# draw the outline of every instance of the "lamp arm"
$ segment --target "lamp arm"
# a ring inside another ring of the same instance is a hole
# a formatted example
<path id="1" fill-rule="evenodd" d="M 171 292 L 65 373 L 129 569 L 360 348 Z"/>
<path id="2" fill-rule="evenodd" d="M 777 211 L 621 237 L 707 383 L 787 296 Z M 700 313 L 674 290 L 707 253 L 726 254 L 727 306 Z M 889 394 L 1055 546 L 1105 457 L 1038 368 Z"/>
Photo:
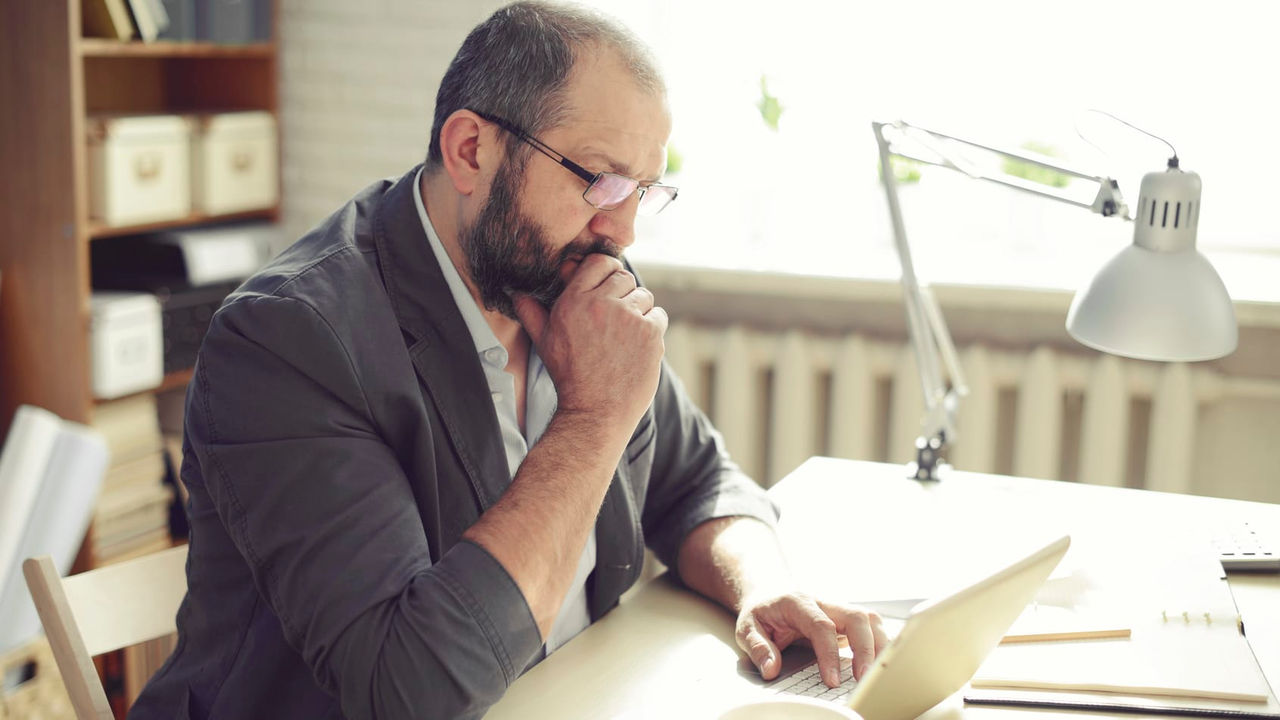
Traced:
<path id="1" fill-rule="evenodd" d="M 893 175 L 890 146 L 883 133 L 884 123 L 872 123 L 879 149 L 881 178 L 886 194 L 896 250 L 900 261 L 908 330 L 915 355 L 924 398 L 925 410 L 921 436 L 924 446 L 939 450 L 948 437 L 954 436 L 954 410 L 957 404 L 954 397 L 949 397 L 939 369 L 939 353 L 947 363 L 949 372 L 958 373 L 958 362 L 952 366 L 955 356 L 954 346 L 932 296 L 918 283 L 902 217 L 896 182 Z M 928 469 L 918 457 L 916 474 L 923 472 L 931 479 L 937 479 L 931 462 Z"/>
<path id="2" fill-rule="evenodd" d="M 917 162 L 959 171 L 974 179 L 983 180 L 1059 202 L 1087 209 L 1104 216 L 1117 215 L 1126 220 L 1132 219 L 1115 180 L 1058 164 L 1027 153 L 977 142 L 897 121 L 893 123 L 872 123 L 882 129 L 876 130 L 877 139 L 888 144 L 888 153 Z M 1048 186 L 1011 175 L 994 175 L 984 172 L 946 147 L 947 142 L 962 144 L 1013 160 L 1034 165 L 1051 171 L 1096 183 L 1099 190 L 1092 202 L 1083 202 L 1065 193 L 1054 191 Z M 936 159 L 915 153 L 886 137 L 883 128 L 887 126 L 902 138 L 910 140 L 934 154 Z"/>
<path id="3" fill-rule="evenodd" d="M 925 286 L 922 293 L 925 300 L 925 309 L 933 334 L 937 341 L 937 346 L 951 381 L 951 392 L 959 396 L 968 396 L 969 390 L 958 357 L 951 334 L 931 288 Z"/>
<path id="4" fill-rule="evenodd" d="M 927 350 L 932 347 L 928 320 L 925 312 L 921 289 L 916 274 L 901 212 L 896 183 L 893 176 L 889 146 L 881 131 L 882 126 L 873 124 L 879 145 L 881 178 L 884 185 L 893 231 L 896 252 L 900 261 L 908 328 L 916 358 L 927 410 L 936 404 L 937 392 L 940 382 L 936 356 Z"/>

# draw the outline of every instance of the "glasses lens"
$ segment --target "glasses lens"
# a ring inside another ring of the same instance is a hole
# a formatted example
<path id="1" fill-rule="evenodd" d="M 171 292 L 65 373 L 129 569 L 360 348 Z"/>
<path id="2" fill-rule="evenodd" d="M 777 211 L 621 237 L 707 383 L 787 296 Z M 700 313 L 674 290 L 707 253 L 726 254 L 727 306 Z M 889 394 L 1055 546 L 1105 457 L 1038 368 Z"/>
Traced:
<path id="1" fill-rule="evenodd" d="M 600 173 L 584 194 L 584 199 L 594 207 L 605 210 L 615 209 L 628 199 L 639 187 L 638 181 L 630 178 L 612 173 Z"/>
<path id="2" fill-rule="evenodd" d="M 655 215 L 664 209 L 677 197 L 678 191 L 676 187 L 664 185 L 651 185 L 646 188 L 637 209 L 638 214 L 645 215 Z"/>

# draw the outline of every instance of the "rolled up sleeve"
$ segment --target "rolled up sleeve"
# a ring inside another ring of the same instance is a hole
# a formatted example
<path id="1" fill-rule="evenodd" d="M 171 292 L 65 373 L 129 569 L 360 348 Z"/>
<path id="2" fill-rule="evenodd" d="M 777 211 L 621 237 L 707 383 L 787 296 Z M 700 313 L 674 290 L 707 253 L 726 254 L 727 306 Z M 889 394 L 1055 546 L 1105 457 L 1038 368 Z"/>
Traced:
<path id="1" fill-rule="evenodd" d="M 319 684 L 336 697 L 348 718 L 432 716 L 477 717 L 498 700 L 538 650 L 542 641 L 525 599 L 505 569 L 481 547 L 462 540 L 434 562 L 412 487 L 393 451 L 382 438 L 347 350 L 323 317 L 307 303 L 286 297 L 251 295 L 236 298 L 216 314 L 203 346 L 188 407 L 188 434 L 210 496 L 227 531 L 249 567 L 258 590 L 279 620 L 287 641 L 306 660 Z"/>
<path id="2" fill-rule="evenodd" d="M 642 519 L 647 544 L 672 572 L 678 572 L 676 558 L 684 539 L 698 525 L 715 518 L 741 516 L 756 518 L 771 526 L 776 525 L 778 510 L 759 485 L 741 471 L 729 457 L 722 437 L 709 420 L 687 395 L 680 380 L 664 361 L 654 405 L 654 423 L 656 427 L 654 463 Z"/>

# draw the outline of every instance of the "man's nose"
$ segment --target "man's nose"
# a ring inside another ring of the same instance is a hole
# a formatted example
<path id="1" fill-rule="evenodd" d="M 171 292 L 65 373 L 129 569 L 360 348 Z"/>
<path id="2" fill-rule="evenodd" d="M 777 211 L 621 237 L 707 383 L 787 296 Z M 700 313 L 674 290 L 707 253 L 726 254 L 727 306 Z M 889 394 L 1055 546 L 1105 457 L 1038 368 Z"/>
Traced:
<path id="1" fill-rule="evenodd" d="M 639 200 L 639 193 L 633 193 L 623 204 L 612 210 L 599 210 L 591 220 L 590 227 L 593 233 L 608 238 L 611 242 L 624 250 L 632 245 L 635 240 L 635 222 Z"/>

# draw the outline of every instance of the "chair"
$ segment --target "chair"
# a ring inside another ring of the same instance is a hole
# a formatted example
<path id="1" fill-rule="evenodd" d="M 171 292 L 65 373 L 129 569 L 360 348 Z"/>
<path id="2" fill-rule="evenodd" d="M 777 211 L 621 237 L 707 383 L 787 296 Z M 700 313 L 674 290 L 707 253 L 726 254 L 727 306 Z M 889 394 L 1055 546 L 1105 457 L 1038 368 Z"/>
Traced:
<path id="1" fill-rule="evenodd" d="M 94 656 L 176 633 L 176 613 L 186 592 L 185 564 L 188 546 L 183 545 L 149 555 L 60 579 L 50 556 L 27 559 L 22 566 L 27 584 L 78 720 L 111 720 L 114 716 L 92 660 Z"/>

